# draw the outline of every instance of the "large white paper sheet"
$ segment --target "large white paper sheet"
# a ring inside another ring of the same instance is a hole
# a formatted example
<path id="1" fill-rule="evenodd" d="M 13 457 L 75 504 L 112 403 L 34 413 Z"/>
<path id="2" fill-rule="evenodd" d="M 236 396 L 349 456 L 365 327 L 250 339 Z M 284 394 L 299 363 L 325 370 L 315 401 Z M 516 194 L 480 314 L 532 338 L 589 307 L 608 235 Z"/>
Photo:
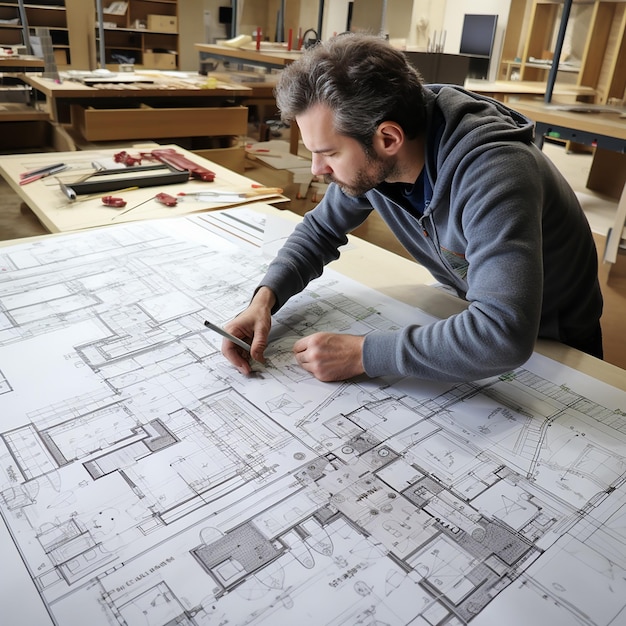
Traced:
<path id="1" fill-rule="evenodd" d="M 202 326 L 205 317 L 222 324 L 245 306 L 267 263 L 259 231 L 266 224 L 240 212 L 247 238 L 219 236 L 234 214 L 216 225 L 215 215 L 128 224 L 0 248 L 0 612 L 2 624 L 47 626 L 278 624 L 563 624 L 616 625 L 626 617 L 626 393 L 538 355 L 516 372 L 470 384 L 434 384 L 402 379 L 358 380 L 329 384 L 316 381 L 296 365 L 290 349 L 296 337 L 318 330 L 364 333 L 433 320 L 420 311 L 392 300 L 330 270 L 284 308 L 276 318 L 267 363 L 246 379 L 220 355 L 220 338 Z"/>

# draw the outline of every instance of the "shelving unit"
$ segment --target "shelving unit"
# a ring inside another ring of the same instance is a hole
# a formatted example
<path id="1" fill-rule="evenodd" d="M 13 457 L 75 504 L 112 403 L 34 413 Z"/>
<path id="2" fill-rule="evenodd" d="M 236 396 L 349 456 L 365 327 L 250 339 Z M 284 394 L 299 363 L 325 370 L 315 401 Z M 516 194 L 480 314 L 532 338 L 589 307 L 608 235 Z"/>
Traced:
<path id="1" fill-rule="evenodd" d="M 114 70 L 120 63 L 128 63 L 152 69 L 178 69 L 179 40 L 178 29 L 178 11 L 177 0 L 129 0 L 125 2 L 104 2 L 103 23 L 104 21 L 105 65 Z M 117 6 L 125 7 L 123 11 L 116 13 L 107 12 L 107 8 L 111 9 Z M 99 39 L 97 45 L 99 49 Z"/>
<path id="2" fill-rule="evenodd" d="M 20 79 L 19 73 L 30 71 L 40 71 L 43 67 L 42 60 L 31 55 L 30 31 L 25 7 L 23 1 L 0 4 L 0 17 L 2 21 L 0 31 L 0 44 L 12 48 L 14 54 L 1 54 L 0 59 L 0 123 L 2 127 L 0 134 L 0 149 L 5 150 L 20 146 L 42 145 L 45 141 L 47 127 L 47 115 L 36 110 L 32 105 L 32 89 Z"/>
<path id="3" fill-rule="evenodd" d="M 7 47 L 13 47 L 22 45 L 26 48 L 26 52 L 30 54 L 28 38 L 29 38 L 28 27 L 23 3 L 15 1 L 7 3 L 0 3 L 0 44 Z"/>
<path id="4" fill-rule="evenodd" d="M 557 75 L 557 81 L 596 89 L 596 103 L 604 104 L 613 98 L 624 100 L 626 84 L 626 0 L 573 0 L 573 9 L 588 9 L 583 19 L 570 16 L 568 28 L 576 26 L 575 39 L 584 43 L 579 61 L 570 63 L 561 61 Z M 499 78 L 510 79 L 515 71 L 519 71 L 519 79 L 527 81 L 547 81 L 552 62 L 550 58 L 554 50 L 555 34 L 559 26 L 563 4 L 563 0 L 512 0 L 507 28 L 503 44 Z"/>
<path id="5" fill-rule="evenodd" d="M 626 2 L 615 2 L 601 1 L 595 2 L 593 17 L 586 44 L 586 48 L 579 79 L 579 84 L 594 87 L 598 92 L 598 103 L 607 104 L 612 99 L 623 100 L 626 92 Z"/>
<path id="6" fill-rule="evenodd" d="M 24 3 L 24 7 L 27 24 L 31 31 L 38 27 L 45 27 L 49 29 L 53 45 L 55 61 L 59 67 L 68 67 L 71 62 L 70 44 L 65 2 L 61 0 L 39 0 L 35 3 Z M 0 44 L 11 46 L 19 45 L 24 43 L 19 11 L 19 4 L 18 0 L 0 2 Z"/>

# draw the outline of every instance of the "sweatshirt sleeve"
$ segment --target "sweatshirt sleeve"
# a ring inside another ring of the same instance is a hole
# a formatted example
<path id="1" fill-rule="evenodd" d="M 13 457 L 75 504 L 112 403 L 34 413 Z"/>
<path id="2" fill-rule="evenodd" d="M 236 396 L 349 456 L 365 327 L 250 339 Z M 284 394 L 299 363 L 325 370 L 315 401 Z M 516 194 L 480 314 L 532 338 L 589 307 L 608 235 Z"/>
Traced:
<path id="1" fill-rule="evenodd" d="M 347 235 L 362 223 L 372 211 L 372 205 L 364 198 L 352 198 L 343 193 L 337 185 L 330 184 L 321 202 L 311 211 L 307 213 L 288 238 L 268 267 L 266 274 L 257 288 L 265 286 L 271 289 L 277 298 L 272 314 L 276 312 L 294 295 L 302 291 L 310 281 L 320 276 L 325 266 L 339 257 L 339 248 L 348 242 Z"/>

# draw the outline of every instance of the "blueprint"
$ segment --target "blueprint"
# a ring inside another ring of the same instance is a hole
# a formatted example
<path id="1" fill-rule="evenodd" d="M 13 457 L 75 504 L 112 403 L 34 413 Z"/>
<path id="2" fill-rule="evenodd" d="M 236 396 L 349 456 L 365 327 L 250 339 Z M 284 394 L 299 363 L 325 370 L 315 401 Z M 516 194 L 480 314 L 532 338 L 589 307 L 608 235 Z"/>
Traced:
<path id="1" fill-rule="evenodd" d="M 264 245 L 271 234 L 264 217 L 242 209 L 188 217 L 123 224 L 0 247 L 0 623 L 15 626 L 103 626 L 314 625 L 318 626 L 553 625 L 616 626 L 626 624 L 626 393 L 537 354 L 515 372 L 469 384 L 437 384 L 399 378 L 320 383 L 297 366 L 290 350 L 296 338 L 320 329 L 361 334 L 432 321 L 426 314 L 329 270 L 277 314 L 265 365 L 256 365 L 250 378 L 243 376 L 220 355 L 221 338 L 202 325 L 205 318 L 221 325 L 245 307 L 269 261 Z"/>

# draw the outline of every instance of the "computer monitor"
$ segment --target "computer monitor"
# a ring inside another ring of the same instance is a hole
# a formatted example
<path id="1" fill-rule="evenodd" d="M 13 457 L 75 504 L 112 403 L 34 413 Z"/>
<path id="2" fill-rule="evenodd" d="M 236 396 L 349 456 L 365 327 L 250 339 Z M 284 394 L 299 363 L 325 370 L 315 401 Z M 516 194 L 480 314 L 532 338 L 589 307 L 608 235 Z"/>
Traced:
<path id="1" fill-rule="evenodd" d="M 496 30 L 498 15 L 465 14 L 459 53 L 466 55 L 489 58 L 492 52 Z"/>

